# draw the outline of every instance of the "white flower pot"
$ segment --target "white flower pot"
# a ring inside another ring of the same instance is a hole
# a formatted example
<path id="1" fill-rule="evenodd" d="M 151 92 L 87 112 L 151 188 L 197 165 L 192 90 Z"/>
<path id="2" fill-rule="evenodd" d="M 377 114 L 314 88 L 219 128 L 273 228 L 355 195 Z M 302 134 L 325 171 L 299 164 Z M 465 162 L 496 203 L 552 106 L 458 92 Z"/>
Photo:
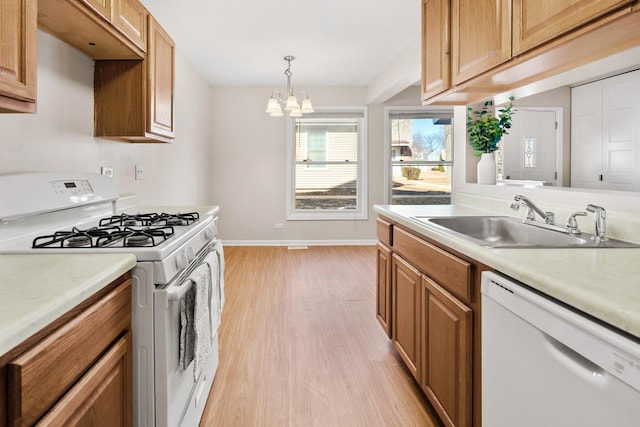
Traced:
<path id="1" fill-rule="evenodd" d="M 493 152 L 489 153 L 483 153 L 477 165 L 477 184 L 484 184 L 495 185 L 496 183 L 497 169 L 496 164 L 495 157 Z"/>

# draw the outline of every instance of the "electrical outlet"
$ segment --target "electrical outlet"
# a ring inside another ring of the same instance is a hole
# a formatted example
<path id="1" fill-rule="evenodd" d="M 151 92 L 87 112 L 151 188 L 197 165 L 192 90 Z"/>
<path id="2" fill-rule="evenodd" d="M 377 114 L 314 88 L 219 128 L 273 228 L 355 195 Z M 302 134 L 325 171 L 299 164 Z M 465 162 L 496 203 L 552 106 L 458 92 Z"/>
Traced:
<path id="1" fill-rule="evenodd" d="M 142 165 L 135 165 L 135 180 L 143 180 L 144 176 L 144 169 Z"/>
<path id="2" fill-rule="evenodd" d="M 101 175 L 108 176 L 106 177 L 113 178 L 114 174 L 114 168 L 110 166 L 102 166 L 100 169 L 100 170 Z"/>
<path id="3" fill-rule="evenodd" d="M 275 223 L 275 228 L 278 229 L 283 229 L 283 224 L 281 223 Z"/>

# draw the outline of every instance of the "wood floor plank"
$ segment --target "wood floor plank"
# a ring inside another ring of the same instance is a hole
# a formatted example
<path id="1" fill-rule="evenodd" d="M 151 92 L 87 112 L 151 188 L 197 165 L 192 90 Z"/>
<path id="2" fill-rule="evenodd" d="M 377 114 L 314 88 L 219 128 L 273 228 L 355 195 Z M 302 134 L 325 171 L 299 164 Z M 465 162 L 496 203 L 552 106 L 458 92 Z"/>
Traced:
<path id="1" fill-rule="evenodd" d="M 220 363 L 200 426 L 248 427 L 293 426 L 351 427 L 424 426 L 440 426 L 415 382 L 411 378 L 376 319 L 375 312 L 375 246 L 312 246 L 305 250 L 290 250 L 285 247 L 230 247 L 225 248 L 225 287 L 226 303 L 219 333 Z"/>

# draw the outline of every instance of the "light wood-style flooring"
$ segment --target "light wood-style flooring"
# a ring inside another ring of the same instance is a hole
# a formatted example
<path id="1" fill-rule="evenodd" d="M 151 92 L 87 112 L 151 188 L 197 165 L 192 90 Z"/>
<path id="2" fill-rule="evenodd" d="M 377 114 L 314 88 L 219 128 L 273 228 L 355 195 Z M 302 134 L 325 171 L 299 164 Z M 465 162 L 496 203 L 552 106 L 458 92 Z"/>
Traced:
<path id="1" fill-rule="evenodd" d="M 436 419 L 375 318 L 376 246 L 312 246 L 307 249 L 289 249 L 285 247 L 245 247 L 227 246 L 225 250 L 226 269 L 225 278 L 226 303 L 219 332 L 220 364 L 200 426 L 308 426 L 337 427 L 438 426 Z"/>

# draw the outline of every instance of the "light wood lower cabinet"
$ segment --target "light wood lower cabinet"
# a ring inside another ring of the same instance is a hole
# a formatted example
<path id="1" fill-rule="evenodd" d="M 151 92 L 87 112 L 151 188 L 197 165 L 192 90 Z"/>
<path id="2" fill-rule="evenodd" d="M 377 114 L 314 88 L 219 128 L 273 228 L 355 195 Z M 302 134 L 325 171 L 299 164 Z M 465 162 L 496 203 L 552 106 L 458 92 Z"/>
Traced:
<path id="1" fill-rule="evenodd" d="M 383 303 L 390 298 L 391 340 L 401 358 L 423 391 L 445 426 L 452 427 L 481 426 L 481 414 L 480 279 L 481 271 L 488 270 L 486 266 L 447 249 L 413 231 L 384 218 L 379 223 L 378 235 L 385 237 L 389 235 L 382 225 L 388 224 L 391 247 L 378 242 L 378 319 L 385 330 L 385 323 L 380 320 Z M 391 255 L 391 294 L 388 298 L 385 292 L 386 270 L 379 265 Z"/>
<path id="2" fill-rule="evenodd" d="M 383 244 L 378 243 L 377 248 L 377 309 L 376 316 L 378 321 L 386 332 L 387 336 L 391 337 L 391 250 Z"/>
<path id="3" fill-rule="evenodd" d="M 416 380 L 420 379 L 421 333 L 421 318 L 420 314 L 421 302 L 421 273 L 398 255 L 392 254 L 392 267 L 391 280 L 392 290 L 391 294 L 392 306 L 391 314 L 392 318 L 392 341 L 399 354 Z"/>
<path id="4" fill-rule="evenodd" d="M 472 309 L 428 277 L 422 276 L 422 309 L 423 349 L 421 386 L 446 426 L 471 426 L 472 366 L 472 350 L 473 316 Z"/>
<path id="5" fill-rule="evenodd" d="M 0 358 L 0 377 L 6 390 L 6 396 L 0 390 L 0 426 L 55 425 L 87 425 L 132 426 L 132 391 L 131 296 L 131 279 L 128 273 L 57 320 Z"/>

